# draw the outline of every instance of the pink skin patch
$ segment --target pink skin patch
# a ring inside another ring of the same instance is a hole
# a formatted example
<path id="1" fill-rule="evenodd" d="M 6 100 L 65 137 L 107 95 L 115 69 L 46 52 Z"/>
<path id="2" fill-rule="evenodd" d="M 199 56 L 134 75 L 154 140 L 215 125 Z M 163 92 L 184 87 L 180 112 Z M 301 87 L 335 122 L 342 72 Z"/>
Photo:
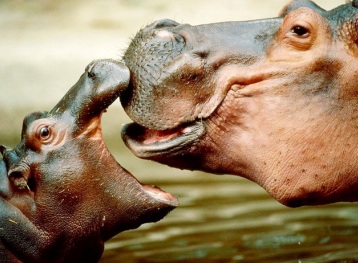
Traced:
<path id="1" fill-rule="evenodd" d="M 144 190 L 152 197 L 158 200 L 160 200 L 166 202 L 173 203 L 174 205 L 178 205 L 178 201 L 176 197 L 175 197 L 169 193 L 165 192 L 159 188 L 154 186 L 143 185 Z"/>
<path id="2" fill-rule="evenodd" d="M 141 136 L 143 141 L 141 142 L 145 145 L 148 145 L 153 143 L 160 142 L 168 141 L 177 137 L 185 133 L 190 132 L 190 127 L 178 127 L 178 128 L 167 130 L 162 131 L 158 130 L 146 129 L 144 134 Z"/>
<path id="3" fill-rule="evenodd" d="M 157 32 L 156 30 L 156 35 L 159 37 L 168 39 L 170 41 L 175 41 L 175 37 L 174 37 L 173 33 L 170 32 L 166 30 L 158 30 Z"/>

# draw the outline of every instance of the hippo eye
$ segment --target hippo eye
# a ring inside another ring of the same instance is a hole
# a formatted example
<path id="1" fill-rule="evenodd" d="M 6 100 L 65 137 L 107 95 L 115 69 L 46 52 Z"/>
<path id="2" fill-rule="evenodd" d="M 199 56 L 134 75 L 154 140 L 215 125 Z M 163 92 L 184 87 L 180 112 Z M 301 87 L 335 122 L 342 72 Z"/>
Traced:
<path id="1" fill-rule="evenodd" d="M 304 37 L 308 36 L 309 32 L 308 31 L 305 27 L 299 26 L 294 26 L 290 31 L 294 34 L 300 37 Z"/>
<path id="2" fill-rule="evenodd" d="M 49 127 L 45 126 L 47 127 L 42 127 L 39 132 L 39 135 L 41 139 L 45 140 L 49 138 L 50 136 L 50 131 Z"/>

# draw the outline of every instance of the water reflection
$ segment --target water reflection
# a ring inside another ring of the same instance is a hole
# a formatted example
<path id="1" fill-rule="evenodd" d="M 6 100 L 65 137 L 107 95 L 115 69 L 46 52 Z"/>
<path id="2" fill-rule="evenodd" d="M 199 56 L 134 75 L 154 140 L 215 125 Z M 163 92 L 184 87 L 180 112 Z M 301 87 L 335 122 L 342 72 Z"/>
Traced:
<path id="1" fill-rule="evenodd" d="M 106 246 L 106 250 L 101 262 L 358 262 L 358 226 L 357 222 L 358 208 L 355 204 L 336 204 L 317 207 L 307 207 L 295 209 L 287 208 L 279 204 L 266 194 L 261 188 L 246 180 L 234 177 L 216 177 L 207 175 L 203 177 L 188 178 L 188 182 L 171 180 L 161 182 L 160 185 L 171 193 L 175 193 L 181 199 L 181 206 L 159 223 L 145 225 L 136 230 L 125 232 L 110 241 Z"/>

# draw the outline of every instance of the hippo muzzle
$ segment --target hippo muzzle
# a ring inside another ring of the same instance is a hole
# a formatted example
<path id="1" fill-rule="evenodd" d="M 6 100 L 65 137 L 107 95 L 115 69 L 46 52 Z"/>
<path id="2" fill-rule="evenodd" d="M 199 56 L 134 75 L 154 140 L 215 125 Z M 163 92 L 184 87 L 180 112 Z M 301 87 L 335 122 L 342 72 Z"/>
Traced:
<path id="1" fill-rule="evenodd" d="M 234 80 L 225 78 L 225 71 L 233 62 L 246 67 L 254 63 L 263 56 L 265 47 L 272 36 L 269 32 L 280 26 L 280 21 L 272 19 L 261 23 L 226 22 L 215 24 L 195 26 L 180 24 L 170 20 L 164 20 L 153 23 L 139 32 L 128 48 L 123 58 L 131 71 L 131 79 L 129 88 L 120 96 L 123 107 L 136 124 L 126 126 L 123 131 L 124 140 L 136 150 L 136 154 L 143 158 L 170 154 L 190 145 L 201 138 L 205 131 L 203 120 L 209 117 L 223 101 Z M 257 39 L 262 40 L 255 45 L 251 45 Z M 239 42 L 236 38 L 243 40 Z M 155 146 L 151 147 L 154 142 Z"/>
<path id="2" fill-rule="evenodd" d="M 121 132 L 127 146 L 139 157 L 156 161 L 183 169 L 200 170 L 218 174 L 228 173 L 242 176 L 258 183 L 279 201 L 289 206 L 358 200 L 357 189 L 358 163 L 354 158 L 358 153 L 354 147 L 357 133 L 358 51 L 358 12 L 356 0 L 329 11 L 324 10 L 311 1 L 294 0 L 285 6 L 278 17 L 244 22 L 226 22 L 195 26 L 180 24 L 170 20 L 158 21 L 140 30 L 127 49 L 123 58 L 131 73 L 129 88 L 121 96 L 122 105 L 134 123 L 126 125 Z"/>

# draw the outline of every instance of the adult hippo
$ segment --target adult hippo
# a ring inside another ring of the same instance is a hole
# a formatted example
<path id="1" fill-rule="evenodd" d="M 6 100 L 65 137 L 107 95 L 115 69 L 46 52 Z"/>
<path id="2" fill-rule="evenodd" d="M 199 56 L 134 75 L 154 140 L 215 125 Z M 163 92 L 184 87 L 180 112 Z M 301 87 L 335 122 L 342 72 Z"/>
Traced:
<path id="1" fill-rule="evenodd" d="M 180 24 L 170 20 L 158 21 L 140 30 L 125 53 L 124 60 L 131 72 L 130 88 L 120 97 L 123 107 L 134 122 L 123 128 L 122 136 L 127 146 L 139 157 L 152 160 L 183 169 L 196 169 L 218 174 L 229 173 L 247 178 L 259 184 L 281 203 L 292 207 L 358 200 L 358 96 L 358 1 L 349 2 L 330 11 L 326 11 L 310 1 L 297 0 L 289 3 L 276 18 L 244 22 L 227 22 L 195 26 Z"/>
<path id="2" fill-rule="evenodd" d="M 105 241 L 123 230 L 136 228 L 143 223 L 158 221 L 177 205 L 177 199 L 157 188 L 141 184 L 128 172 L 119 165 L 103 143 L 101 128 L 101 115 L 127 85 L 129 78 L 128 69 L 121 64 L 102 60 L 90 64 L 80 79 L 56 106 L 49 112 L 39 112 L 28 115 L 24 120 L 21 141 L 13 150 L 1 145 L 2 158 L 0 165 L 0 262 L 97 262 L 102 254 Z"/>

